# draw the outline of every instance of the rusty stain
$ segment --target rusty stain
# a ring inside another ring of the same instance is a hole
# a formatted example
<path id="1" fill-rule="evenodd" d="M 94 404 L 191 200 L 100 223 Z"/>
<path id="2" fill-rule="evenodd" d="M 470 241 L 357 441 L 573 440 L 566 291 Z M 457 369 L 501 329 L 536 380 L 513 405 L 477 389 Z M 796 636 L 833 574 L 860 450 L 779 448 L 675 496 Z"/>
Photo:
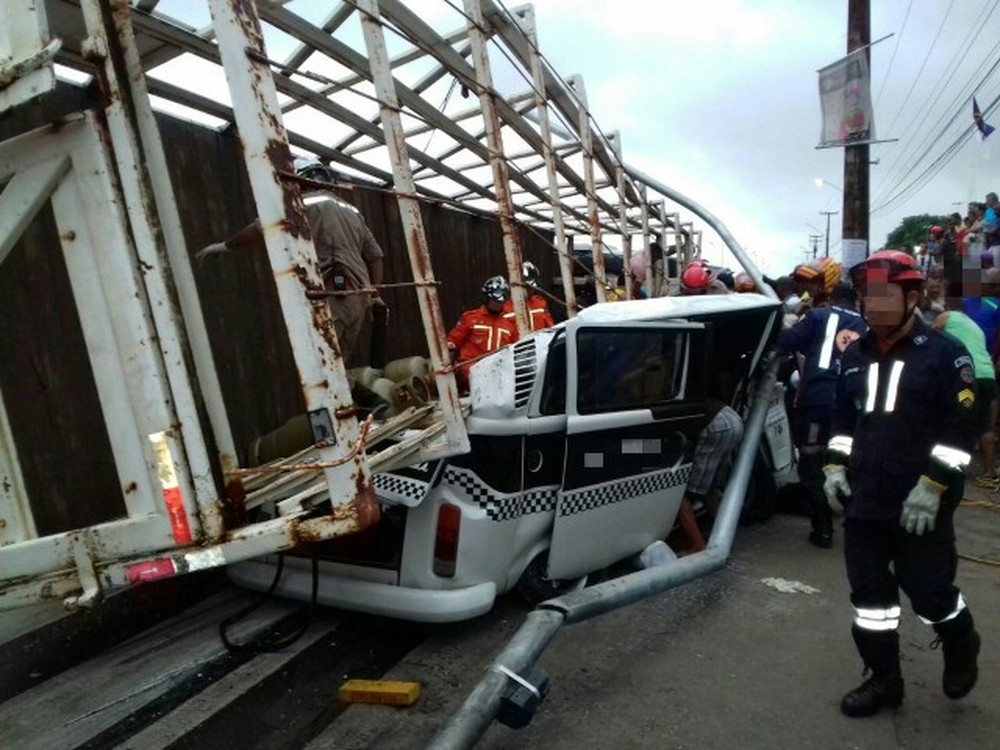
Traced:
<path id="1" fill-rule="evenodd" d="M 337 409 L 334 413 L 335 418 L 338 420 L 343 420 L 353 418 L 357 416 L 357 409 L 353 406 L 347 406 Z"/>
<path id="2" fill-rule="evenodd" d="M 126 485 L 124 489 L 124 494 L 128 495 L 137 491 L 138 487 L 137 488 L 137 482 L 133 481 Z"/>

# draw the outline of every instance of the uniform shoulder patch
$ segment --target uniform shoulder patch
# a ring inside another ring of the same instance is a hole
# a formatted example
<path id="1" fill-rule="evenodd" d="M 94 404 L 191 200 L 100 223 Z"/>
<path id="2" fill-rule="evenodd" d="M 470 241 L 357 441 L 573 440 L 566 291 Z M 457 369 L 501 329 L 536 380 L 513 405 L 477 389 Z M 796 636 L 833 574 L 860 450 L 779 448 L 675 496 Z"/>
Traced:
<path id="1" fill-rule="evenodd" d="M 957 400 L 960 405 L 966 408 L 972 408 L 975 402 L 975 393 L 970 389 L 964 389 L 958 393 Z"/>
<path id="2" fill-rule="evenodd" d="M 964 365 L 959 372 L 959 376 L 962 382 L 968 384 L 972 384 L 975 380 L 975 375 L 973 367 L 970 365 Z"/>

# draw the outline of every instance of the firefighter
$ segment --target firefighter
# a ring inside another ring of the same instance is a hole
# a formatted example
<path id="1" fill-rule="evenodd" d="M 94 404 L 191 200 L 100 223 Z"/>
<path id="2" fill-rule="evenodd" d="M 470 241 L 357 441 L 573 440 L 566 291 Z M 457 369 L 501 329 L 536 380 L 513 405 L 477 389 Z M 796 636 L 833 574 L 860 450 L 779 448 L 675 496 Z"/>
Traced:
<path id="1" fill-rule="evenodd" d="M 510 298 L 510 289 L 503 276 L 494 276 L 486 280 L 482 287 L 483 303 L 480 307 L 464 312 L 456 326 L 447 334 L 447 344 L 453 360 L 459 362 L 456 375 L 460 392 L 467 393 L 469 389 L 469 370 L 478 357 L 501 348 L 517 340 L 518 334 L 513 318 L 507 318 L 503 313 L 505 304 Z"/>
<path id="2" fill-rule="evenodd" d="M 528 260 L 522 263 L 522 276 L 529 292 L 527 301 L 532 332 L 554 326 L 555 322 L 549 310 L 546 298 L 534 292 L 538 287 L 539 271 L 536 265 Z M 512 300 L 508 298 L 504 305 L 504 317 L 509 320 L 516 330 L 515 314 Z"/>
<path id="3" fill-rule="evenodd" d="M 969 609 L 954 581 L 957 566 L 953 514 L 963 494 L 963 473 L 977 435 L 975 377 L 971 358 L 958 341 L 928 327 L 916 313 L 924 278 L 913 257 L 903 252 L 890 250 L 877 252 L 851 270 L 852 281 L 861 294 L 868 332 L 846 350 L 842 358 L 823 488 L 832 506 L 845 505 L 844 542 L 847 571 L 855 613 L 852 636 L 870 677 L 842 698 L 841 711 L 850 717 L 867 716 L 902 703 L 904 688 L 899 659 L 900 588 L 906 593 L 918 617 L 934 628 L 944 653 L 943 691 L 952 700 L 965 696 L 977 682 L 980 641 Z"/>
<path id="4" fill-rule="evenodd" d="M 812 308 L 792 327 L 782 332 L 778 340 L 778 347 L 782 354 L 798 354 L 804 357 L 792 412 L 795 441 L 799 451 L 799 477 L 809 505 L 812 528 L 808 540 L 819 548 L 830 548 L 833 544 L 833 523 L 832 512 L 823 490 L 825 476 L 823 472 L 824 455 L 830 436 L 830 425 L 842 355 L 848 345 L 865 333 L 867 327 L 861 315 L 854 309 L 855 293 L 849 286 L 840 283 L 840 266 L 834 263 L 836 272 L 828 275 L 826 283 L 834 282 L 828 290 L 824 285 L 823 296 L 829 295 L 831 304 Z"/>

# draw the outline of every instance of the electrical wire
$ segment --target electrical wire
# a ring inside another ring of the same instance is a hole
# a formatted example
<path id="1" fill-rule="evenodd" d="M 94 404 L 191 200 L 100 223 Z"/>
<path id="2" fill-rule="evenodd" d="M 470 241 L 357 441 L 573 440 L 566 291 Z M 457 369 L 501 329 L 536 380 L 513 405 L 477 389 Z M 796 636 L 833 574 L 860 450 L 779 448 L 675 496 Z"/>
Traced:
<path id="1" fill-rule="evenodd" d="M 890 60 L 876 96 L 875 104 L 874 108 L 877 109 L 880 99 L 893 65 L 900 44 L 906 29 L 907 24 L 911 9 L 913 4 L 913 0 L 909 0 L 900 31 L 897 37 Z"/>
<path id="2" fill-rule="evenodd" d="M 955 4 L 955 0 L 951 0 L 943 20 L 940 24 L 933 40 L 902 104 L 897 108 L 896 115 L 887 130 L 891 131 L 907 104 L 936 46 L 938 40 L 943 32 L 949 16 Z"/>
<path id="3" fill-rule="evenodd" d="M 909 173 L 915 169 L 928 154 L 935 144 L 939 142 L 963 110 L 956 108 L 961 101 L 962 107 L 966 106 L 972 97 L 987 81 L 990 74 L 981 79 L 978 84 L 972 85 L 983 69 L 1000 49 L 1000 42 L 997 42 L 962 87 L 961 85 L 952 101 L 942 109 L 934 124 L 926 129 L 926 136 L 913 148 L 906 148 L 887 165 L 888 174 L 883 180 L 873 201 L 874 204 L 881 203 L 896 190 Z M 953 64 L 956 73 L 958 68 L 968 55 L 983 29 L 988 27 L 990 19 L 1000 5 L 1000 0 L 993 0 L 993 5 L 984 19 L 976 21 L 959 48 L 964 50 L 959 58 L 957 52 L 934 87 L 935 91 L 940 88 Z M 914 120 L 899 138 L 905 142 L 907 133 L 920 128 L 930 115 L 934 105 L 924 109 L 924 113 L 919 121 Z M 947 117 L 950 111 L 951 117 L 938 133 L 938 128 Z M 914 154 L 922 148 L 920 156 L 914 158 Z"/>

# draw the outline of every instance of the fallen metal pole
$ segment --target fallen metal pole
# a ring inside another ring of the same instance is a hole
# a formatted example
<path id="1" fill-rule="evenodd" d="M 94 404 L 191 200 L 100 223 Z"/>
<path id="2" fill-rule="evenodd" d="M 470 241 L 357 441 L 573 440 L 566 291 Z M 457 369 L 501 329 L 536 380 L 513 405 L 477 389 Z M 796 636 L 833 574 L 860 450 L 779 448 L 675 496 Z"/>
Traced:
<path id="1" fill-rule="evenodd" d="M 777 360 L 770 363 L 755 395 L 732 474 L 723 496 L 708 545 L 704 551 L 685 557 L 670 564 L 638 571 L 543 603 L 533 611 L 494 661 L 458 711 L 428 746 L 434 750 L 462 750 L 473 747 L 497 715 L 508 678 L 501 668 L 520 675 L 534 663 L 564 624 L 575 623 L 625 606 L 715 572 L 723 567 L 728 559 L 759 444 L 774 383 Z"/>
<path id="2" fill-rule="evenodd" d="M 760 293 L 777 300 L 777 295 L 764 281 L 760 272 L 744 250 L 720 220 L 698 203 L 661 182 L 626 164 L 623 169 L 635 180 L 646 185 L 672 201 L 690 210 L 698 216 L 717 232 L 723 241 L 745 270 L 751 277 Z"/>

